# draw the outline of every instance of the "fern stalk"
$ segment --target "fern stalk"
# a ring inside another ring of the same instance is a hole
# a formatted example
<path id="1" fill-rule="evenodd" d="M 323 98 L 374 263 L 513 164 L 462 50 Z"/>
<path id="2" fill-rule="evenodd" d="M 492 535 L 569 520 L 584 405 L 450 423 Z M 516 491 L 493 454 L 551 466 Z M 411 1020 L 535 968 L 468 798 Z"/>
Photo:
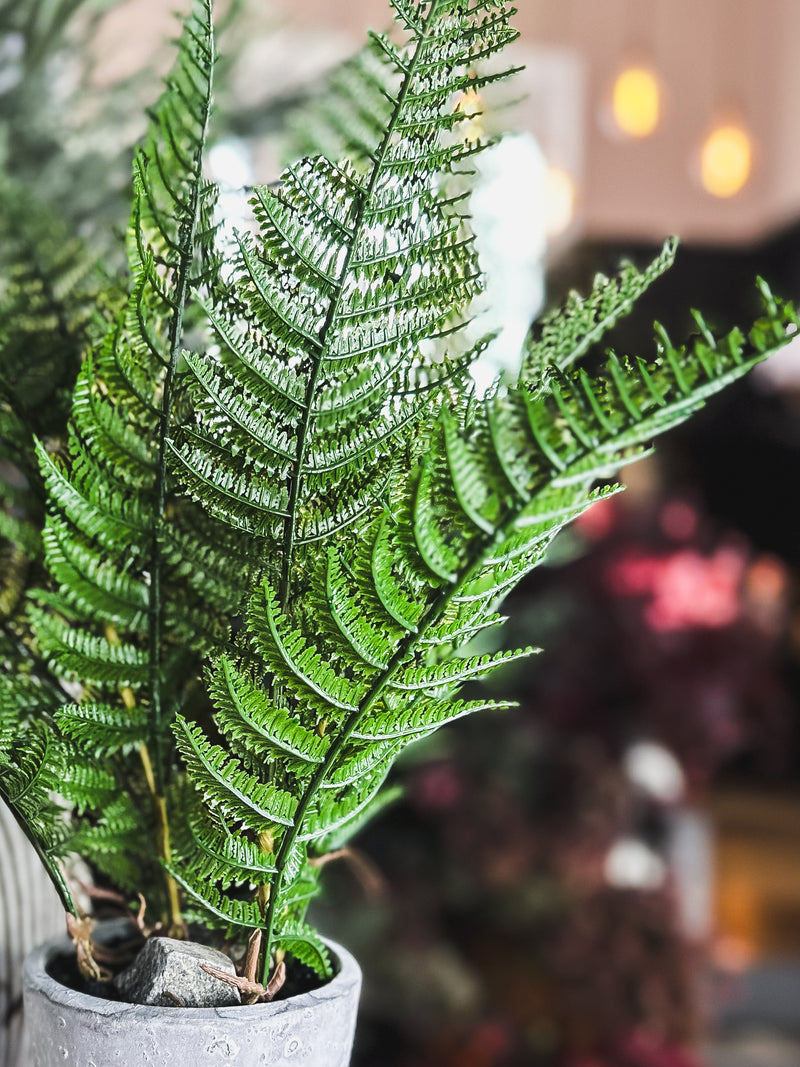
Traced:
<path id="1" fill-rule="evenodd" d="M 172 423 L 176 372 L 181 351 L 184 331 L 184 314 L 190 291 L 190 274 L 195 255 L 195 241 L 199 219 L 203 158 L 210 120 L 213 64 L 208 65 L 208 91 L 203 94 L 202 115 L 199 135 L 192 162 L 193 178 L 190 194 L 179 233 L 179 254 L 173 313 L 169 329 L 169 352 L 158 424 L 157 447 L 158 460 L 155 490 L 155 509 L 151 544 L 148 624 L 150 745 L 142 744 L 139 751 L 153 800 L 158 852 L 165 865 L 164 874 L 170 919 L 169 931 L 179 937 L 184 928 L 178 886 L 169 871 L 172 860 L 168 811 L 165 795 L 166 783 L 164 748 L 166 740 L 162 704 L 162 666 L 161 661 L 163 614 L 162 597 L 162 572 L 163 568 L 162 541 L 164 535 L 168 477 L 168 440 Z M 209 18 L 208 40 L 202 44 L 214 56 L 213 18 Z"/>
<path id="2" fill-rule="evenodd" d="M 335 292 L 319 335 L 314 369 L 309 379 L 302 422 L 298 430 L 297 457 L 295 463 L 295 472 L 290 479 L 288 514 L 284 522 L 284 527 L 279 594 L 281 610 L 285 611 L 289 605 L 297 523 L 297 510 L 302 481 L 302 474 L 311 427 L 315 414 L 312 403 L 316 392 L 319 376 L 329 352 L 329 336 L 341 308 L 345 287 L 354 257 L 359 249 L 360 239 L 374 200 L 377 183 L 382 176 L 391 143 L 401 118 L 428 38 L 450 0 L 432 0 L 427 14 L 423 22 L 414 26 L 416 45 L 411 61 L 405 64 L 405 72 L 391 115 L 376 153 L 371 158 L 371 175 L 366 189 L 361 193 L 351 229 L 351 235 L 344 262 L 340 270 Z"/>
<path id="3" fill-rule="evenodd" d="M 163 749 L 165 738 L 161 697 L 161 650 L 163 613 L 161 597 L 163 558 L 162 554 L 168 475 L 168 440 L 171 430 L 176 369 L 182 349 L 184 312 L 189 295 L 189 279 L 195 253 L 195 238 L 198 224 L 203 155 L 207 137 L 211 106 L 211 84 L 213 67 L 209 66 L 209 91 L 205 94 L 201 130 L 193 161 L 194 179 L 180 235 L 179 265 L 173 316 L 170 324 L 168 365 L 164 382 L 157 437 L 158 458 L 155 513 L 151 546 L 149 602 L 149 631 L 151 743 L 157 806 L 163 813 L 166 841 L 168 837 L 164 800 L 165 778 Z M 209 24 L 209 49 L 214 54 L 213 19 Z"/>
<path id="4" fill-rule="evenodd" d="M 177 937 L 184 933 L 185 927 L 183 919 L 178 885 L 169 870 L 173 861 L 167 805 L 163 796 L 159 794 L 156 783 L 150 754 L 146 744 L 141 744 L 138 749 L 146 781 L 151 793 L 156 823 L 156 841 L 158 853 L 165 863 L 165 877 L 170 921 L 169 930 L 171 936 Z"/>
<path id="5" fill-rule="evenodd" d="M 306 814 L 324 782 L 330 774 L 358 727 L 386 691 L 388 684 L 419 646 L 430 628 L 442 619 L 453 599 L 481 568 L 488 554 L 488 545 L 499 545 L 518 516 L 513 514 L 496 536 L 478 545 L 468 565 L 468 569 L 460 581 L 451 585 L 430 607 L 421 621 L 416 633 L 411 633 L 400 644 L 391 661 L 375 681 L 359 707 L 346 719 L 322 762 L 303 793 L 295 813 L 293 824 L 284 834 L 275 860 L 276 872 L 271 890 L 265 922 L 263 982 L 267 983 L 270 974 L 276 916 L 275 912 L 288 859 L 301 832 Z"/>

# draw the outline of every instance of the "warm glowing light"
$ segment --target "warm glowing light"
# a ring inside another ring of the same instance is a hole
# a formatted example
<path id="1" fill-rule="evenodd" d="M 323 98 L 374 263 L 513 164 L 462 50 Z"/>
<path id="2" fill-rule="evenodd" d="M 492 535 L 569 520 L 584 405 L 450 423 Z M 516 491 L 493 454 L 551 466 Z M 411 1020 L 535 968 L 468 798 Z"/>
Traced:
<path id="1" fill-rule="evenodd" d="M 630 137 L 643 138 L 652 135 L 658 126 L 661 114 L 661 92 L 658 80 L 652 71 L 643 67 L 632 67 L 622 72 L 615 81 L 613 92 L 613 113 L 615 122 L 621 131 Z"/>
<path id="2" fill-rule="evenodd" d="M 753 147 L 751 139 L 744 129 L 736 125 L 724 125 L 718 127 L 711 132 L 703 145 L 701 155 L 701 178 L 703 186 L 711 195 L 721 198 L 729 198 L 735 196 L 746 184 L 751 174 L 753 157 Z"/>
<path id="3" fill-rule="evenodd" d="M 561 167 L 551 166 L 547 169 L 546 182 L 546 203 L 547 235 L 552 238 L 559 236 L 568 230 L 574 219 L 577 199 L 577 189 L 575 181 L 571 175 Z"/>
<path id="4" fill-rule="evenodd" d="M 459 137 L 469 143 L 474 143 L 484 137 L 485 131 L 483 120 L 483 102 L 478 92 L 474 89 L 470 88 L 458 95 L 453 109 L 465 117 L 458 127 Z"/>

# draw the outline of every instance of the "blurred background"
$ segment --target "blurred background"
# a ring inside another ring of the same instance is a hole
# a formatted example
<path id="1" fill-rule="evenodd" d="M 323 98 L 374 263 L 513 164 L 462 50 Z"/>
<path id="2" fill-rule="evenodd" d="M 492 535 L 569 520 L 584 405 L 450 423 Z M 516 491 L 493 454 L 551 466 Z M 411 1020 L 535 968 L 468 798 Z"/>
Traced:
<path id="1" fill-rule="evenodd" d="M 355 1067 L 796 1067 L 800 1060 L 800 650 L 800 350 L 796 343 L 663 442 L 657 455 L 624 472 L 628 493 L 597 506 L 558 540 L 546 565 L 512 596 L 505 642 L 542 645 L 537 659 L 491 683 L 520 702 L 519 711 L 461 723 L 412 751 L 397 772 L 407 796 L 362 837 L 352 864 L 332 865 L 316 921 L 358 954 L 366 975 Z M 691 329 L 690 309 L 698 306 L 715 326 L 748 319 L 759 273 L 782 295 L 800 299 L 800 8 L 796 0 L 521 0 L 514 60 L 526 65 L 510 99 L 482 102 L 481 133 L 510 127 L 513 138 L 483 157 L 474 213 L 490 282 L 505 301 L 493 367 L 507 365 L 535 314 L 628 258 L 644 265 L 672 232 L 683 238 L 676 264 L 614 334 L 618 351 L 650 355 L 656 317 L 675 338 Z M 0 159 L 6 172 L 34 186 L 94 247 L 112 249 L 125 215 L 130 146 L 168 54 L 175 0 L 0 0 Z M 287 118 L 332 67 L 361 44 L 366 26 L 382 29 L 390 22 L 386 0 L 239 2 L 226 32 L 213 167 L 235 215 L 242 185 L 277 179 L 288 144 Z"/>

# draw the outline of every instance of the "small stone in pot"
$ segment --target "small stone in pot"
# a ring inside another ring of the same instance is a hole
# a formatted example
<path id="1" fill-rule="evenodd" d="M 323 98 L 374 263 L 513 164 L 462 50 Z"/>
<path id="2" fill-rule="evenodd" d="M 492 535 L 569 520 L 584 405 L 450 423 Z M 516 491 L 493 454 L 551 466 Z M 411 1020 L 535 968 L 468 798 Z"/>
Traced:
<path id="1" fill-rule="evenodd" d="M 219 1007 L 241 1004 L 240 992 L 236 986 L 220 980 L 207 973 L 200 965 L 204 963 L 236 976 L 235 967 L 229 958 L 215 949 L 198 944 L 165 937 L 152 937 L 146 943 L 132 964 L 114 979 L 113 985 L 122 998 L 131 1003 L 166 1006 L 201 1007 Z"/>

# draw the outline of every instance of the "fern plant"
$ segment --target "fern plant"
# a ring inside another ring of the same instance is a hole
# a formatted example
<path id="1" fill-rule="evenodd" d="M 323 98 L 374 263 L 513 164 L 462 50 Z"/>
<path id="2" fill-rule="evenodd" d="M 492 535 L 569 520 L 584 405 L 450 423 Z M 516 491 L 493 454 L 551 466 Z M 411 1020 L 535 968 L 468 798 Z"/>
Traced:
<path id="1" fill-rule="evenodd" d="M 600 278 L 587 300 L 572 296 L 531 334 L 517 384 L 476 398 L 467 373 L 486 341 L 465 352 L 462 334 L 482 282 L 467 212 L 471 157 L 481 149 L 457 101 L 511 75 L 500 54 L 514 38 L 512 6 L 500 0 L 393 0 L 395 25 L 333 79 L 334 112 L 318 111 L 306 130 L 328 127 L 326 140 L 252 197 L 254 228 L 226 246 L 214 222 L 215 188 L 203 177 L 215 58 L 211 0 L 196 0 L 179 42 L 177 60 L 134 163 L 134 203 L 127 237 L 130 289 L 120 300 L 100 299 L 102 330 L 87 333 L 65 435 L 38 439 L 36 447 L 47 516 L 41 539 L 47 575 L 26 598 L 26 618 L 2 649 L 8 676 L 0 691 L 0 788 L 58 882 L 66 909 L 76 911 L 57 858 L 78 850 L 132 899 L 139 893 L 174 934 L 190 928 L 237 943 L 261 943 L 262 988 L 287 953 L 327 976 L 333 961 L 306 917 L 323 865 L 397 793 L 387 778 L 402 749 L 459 717 L 502 704 L 458 698 L 462 684 L 531 649 L 474 656 L 469 642 L 499 622 L 502 598 L 542 557 L 557 531 L 615 485 L 618 468 L 785 342 L 799 325 L 795 311 L 760 283 L 763 312 L 748 331 L 715 336 L 698 314 L 696 336 L 679 348 L 658 327 L 656 353 L 648 360 L 610 354 L 599 371 L 580 363 L 674 258 L 672 241 L 644 273 L 626 265 L 616 279 Z"/>

